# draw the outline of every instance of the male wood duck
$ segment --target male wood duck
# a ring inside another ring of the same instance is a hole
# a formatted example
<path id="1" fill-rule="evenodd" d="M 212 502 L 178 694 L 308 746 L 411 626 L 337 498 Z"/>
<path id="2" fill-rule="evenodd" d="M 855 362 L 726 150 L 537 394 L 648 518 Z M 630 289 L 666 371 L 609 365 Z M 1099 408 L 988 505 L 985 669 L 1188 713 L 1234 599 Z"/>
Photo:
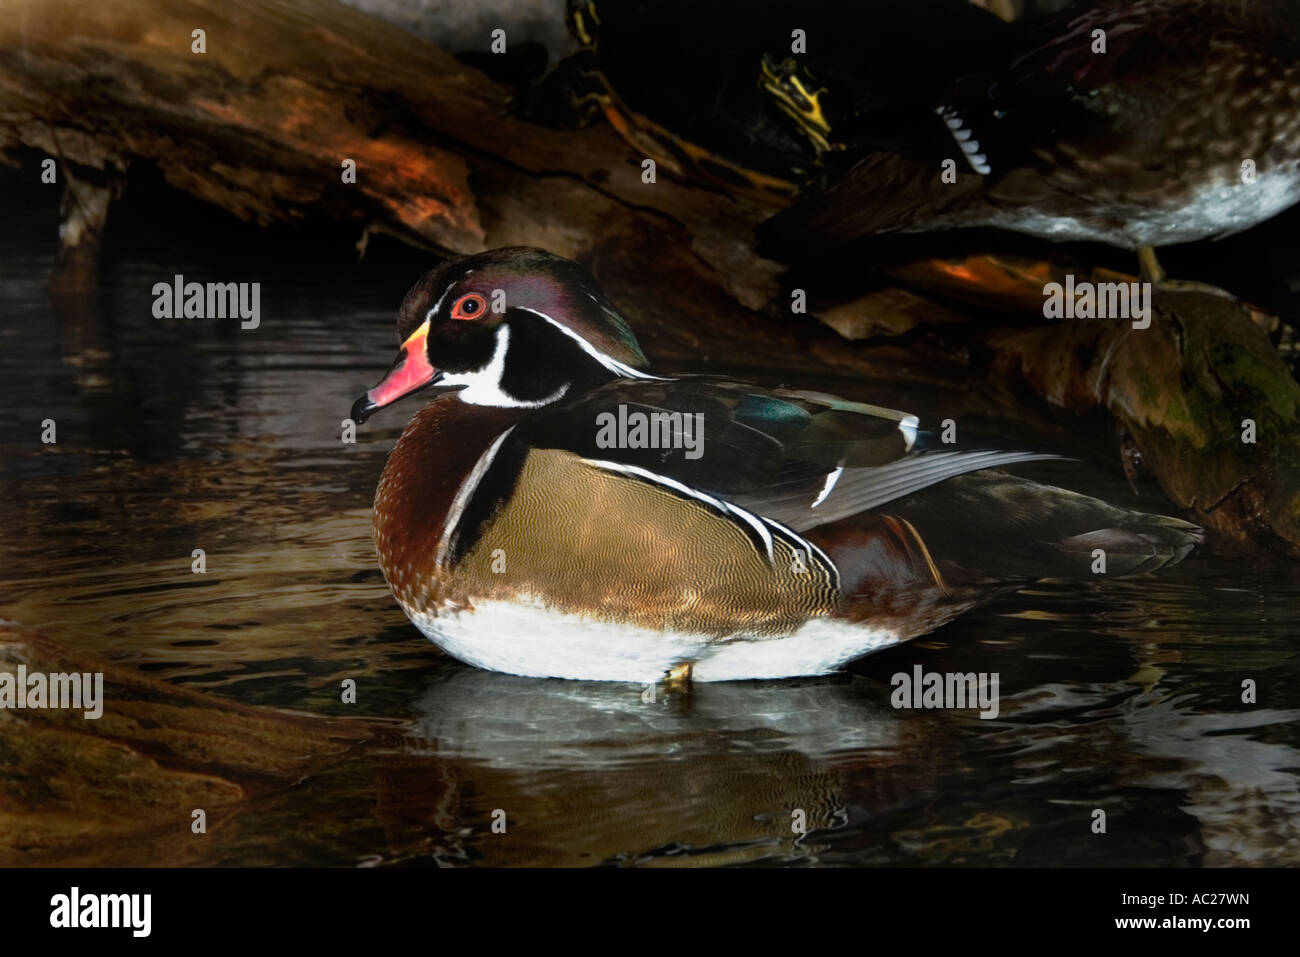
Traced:
<path id="1" fill-rule="evenodd" d="M 764 250 L 778 258 L 810 260 L 852 240 L 882 233 L 993 226 L 1055 240 L 1089 240 L 1139 250 L 1149 278 L 1162 279 L 1150 247 L 1218 237 L 1246 229 L 1300 201 L 1300 0 L 1139 0 L 1131 3 L 1091 3 L 1023 30 L 1009 58 L 924 93 L 927 101 L 896 109 L 867 110 L 822 134 L 862 160 L 839 181 L 772 219 L 759 230 Z M 797 71 L 789 77 L 769 69 L 764 77 L 775 93 L 799 83 Z M 955 159 L 956 181 L 939 176 L 942 160 Z"/>
<path id="2" fill-rule="evenodd" d="M 667 677 L 709 681 L 823 674 L 871 652 L 931 631 L 959 613 L 1039 578 L 1092 578 L 1098 548 L 1104 551 L 1107 574 L 1146 573 L 1180 560 L 1202 539 L 1199 527 L 1177 519 L 1127 511 L 1079 494 L 1017 478 L 991 467 L 1050 457 L 1038 453 L 976 449 L 961 451 L 933 443 L 914 416 L 813 392 L 766 388 L 721 377 L 652 374 L 632 332 L 585 268 L 539 249 L 516 246 L 446 262 L 424 275 L 407 293 L 398 317 L 400 351 L 388 374 L 353 405 L 356 422 L 418 390 L 436 396 L 407 425 L 383 470 L 374 505 L 375 540 L 382 570 L 397 600 L 417 627 L 450 655 L 478 667 L 521 675 L 648 682 Z"/>

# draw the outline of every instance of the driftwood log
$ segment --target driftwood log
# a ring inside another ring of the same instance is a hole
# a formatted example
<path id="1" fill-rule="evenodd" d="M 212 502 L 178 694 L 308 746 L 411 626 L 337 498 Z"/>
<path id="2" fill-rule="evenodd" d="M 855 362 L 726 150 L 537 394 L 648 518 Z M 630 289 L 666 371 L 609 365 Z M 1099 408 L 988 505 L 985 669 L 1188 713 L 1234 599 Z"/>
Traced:
<path id="1" fill-rule="evenodd" d="M 0 708 L 0 748 L 6 769 L 0 776 L 0 866 L 192 863 L 207 859 L 206 840 L 195 829 L 193 811 L 203 810 L 206 833 L 220 828 L 248 799 L 284 791 L 348 756 L 354 747 L 383 738 L 389 729 L 378 723 L 352 719 L 318 717 L 240 705 L 215 696 L 189 690 L 60 646 L 37 633 L 0 620 L 0 674 L 64 674 L 103 673 L 102 716 L 87 720 L 83 710 Z"/>
<path id="2" fill-rule="evenodd" d="M 1100 451 L 1113 459 L 1124 445 L 1156 476 L 1171 499 L 1214 528 L 1217 542 L 1231 550 L 1262 547 L 1300 556 L 1300 463 L 1297 386 L 1245 309 L 1211 294 L 1189 293 L 1162 302 L 1152 329 L 1140 334 L 1096 323 L 1048 324 L 1041 319 L 1042 279 L 1060 265 L 1025 270 L 988 258 L 922 261 L 894 269 L 860 296 L 827 304 L 809 289 L 810 314 L 791 315 L 791 284 L 781 265 L 754 254 L 751 229 L 773 210 L 675 179 L 661 170 L 656 183 L 643 183 L 640 157 L 604 123 L 578 131 L 552 131 L 509 116 L 509 90 L 420 39 L 329 0 L 9 0 L 0 27 L 0 156 L 26 150 L 56 158 L 66 190 L 62 285 L 88 285 L 93 279 L 98 237 L 122 179 L 135 162 L 156 166 L 168 183 L 257 225 L 325 216 L 357 222 L 363 239 L 382 232 L 444 255 L 510 244 L 534 244 L 588 262 L 662 367 L 696 367 L 708 362 L 780 378 L 826 378 L 843 391 L 875 401 L 981 415 L 1060 438 L 1080 413 L 1103 411 L 1115 425 Z M 349 159 L 356 163 L 356 183 L 344 183 L 340 168 Z M 1255 444 L 1242 441 L 1244 418 L 1257 423 Z M 196 30 L 204 31 L 205 52 L 195 52 Z M 974 320 L 962 301 L 983 304 Z"/>

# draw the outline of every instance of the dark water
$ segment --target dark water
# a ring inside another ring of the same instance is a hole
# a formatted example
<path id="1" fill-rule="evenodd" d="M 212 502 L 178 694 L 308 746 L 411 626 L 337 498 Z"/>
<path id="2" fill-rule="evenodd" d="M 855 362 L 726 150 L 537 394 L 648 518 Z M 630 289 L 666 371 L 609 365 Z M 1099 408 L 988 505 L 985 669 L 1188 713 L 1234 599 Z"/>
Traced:
<path id="1" fill-rule="evenodd" d="M 1001 601 L 915 643 L 860 662 L 842 677 L 708 686 L 644 698 L 641 686 L 532 680 L 479 672 L 447 659 L 411 627 L 386 591 L 370 544 L 369 505 L 383 461 L 411 407 L 378 417 L 353 446 L 340 443 L 339 426 L 353 398 L 384 370 L 394 348 L 393 311 L 427 257 L 379 241 L 359 264 L 339 230 L 255 231 L 160 192 L 128 199 L 110 233 L 103 288 L 93 297 L 54 303 L 47 294 L 57 201 L 6 175 L 0 253 L 0 614 L 111 662 L 248 704 L 387 721 L 401 732 L 382 746 L 362 747 L 296 786 L 247 802 L 207 843 L 206 863 L 501 864 L 1279 865 L 1300 863 L 1300 667 L 1295 649 L 1300 572 L 1199 556 L 1160 578 L 1035 588 Z M 194 280 L 263 281 L 262 325 L 153 319 L 151 286 L 179 272 Z M 998 672 L 1002 712 L 990 721 L 971 711 L 894 710 L 889 677 L 917 665 L 927 671 Z M 1164 508 L 1105 471 L 1053 465 L 1037 473 L 1125 504 Z M 340 681 L 358 681 L 358 704 L 340 703 Z M 44 418 L 57 420 L 58 444 L 38 441 Z M 206 550 L 207 574 L 191 574 L 192 549 Z M 1107 834 L 1090 832 L 1094 808 L 1107 812 Z M 1258 704 L 1241 703 L 1243 680 L 1257 683 Z M 509 819 L 506 835 L 490 830 L 494 809 Z M 791 833 L 794 812 L 807 819 L 807 835 Z M 102 863 L 136 863 L 106 850 Z M 887 405 L 889 394 L 858 393 Z"/>

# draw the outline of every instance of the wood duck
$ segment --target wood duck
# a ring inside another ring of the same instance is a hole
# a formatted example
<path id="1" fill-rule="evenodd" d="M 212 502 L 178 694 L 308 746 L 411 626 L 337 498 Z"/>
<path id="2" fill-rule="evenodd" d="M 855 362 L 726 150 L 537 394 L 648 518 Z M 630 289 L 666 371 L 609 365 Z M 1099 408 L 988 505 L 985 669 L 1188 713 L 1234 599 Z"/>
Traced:
<path id="1" fill-rule="evenodd" d="M 892 232 L 992 226 L 1054 240 L 1098 241 L 1140 251 L 1150 279 L 1162 278 L 1150 247 L 1218 237 L 1246 229 L 1300 201 L 1300 0 L 1139 0 L 1133 3 L 1092 3 L 1026 29 L 1002 64 L 973 72 L 898 108 L 867 109 L 821 134 L 861 159 L 841 180 L 775 217 L 759 230 L 764 250 L 777 258 L 809 260 L 858 238 Z M 954 160 L 956 180 L 939 176 L 943 160 Z M 768 81 L 779 95 L 783 75 L 769 71 Z M 792 74 L 784 82 L 793 89 L 801 78 Z M 804 97 L 807 111 L 818 105 Z"/>
<path id="2" fill-rule="evenodd" d="M 1200 528 L 1177 519 L 1137 513 L 991 468 L 1048 457 L 1041 453 L 944 447 L 920 430 L 917 417 L 816 392 L 769 388 L 714 376 L 665 376 L 653 373 L 628 326 L 585 268 L 539 249 L 515 246 L 445 262 L 422 277 L 406 295 L 398 316 L 399 354 L 385 378 L 356 401 L 351 416 L 358 422 L 417 390 L 435 395 L 410 421 L 388 459 L 374 501 L 375 540 L 382 571 L 396 599 L 416 626 L 451 656 L 481 668 L 529 676 L 648 682 L 670 677 L 707 681 L 816 675 L 933 629 L 966 610 L 1039 578 L 1093 578 L 1098 554 L 1111 575 L 1150 572 L 1181 559 L 1203 538 Z"/>

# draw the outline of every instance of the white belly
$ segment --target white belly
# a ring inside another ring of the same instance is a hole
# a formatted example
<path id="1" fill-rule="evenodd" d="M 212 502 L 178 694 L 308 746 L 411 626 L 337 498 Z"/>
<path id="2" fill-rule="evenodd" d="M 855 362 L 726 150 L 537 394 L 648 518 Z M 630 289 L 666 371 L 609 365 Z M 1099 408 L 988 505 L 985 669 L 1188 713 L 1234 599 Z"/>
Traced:
<path id="1" fill-rule="evenodd" d="M 899 643 L 902 639 L 894 632 L 822 619 L 811 620 L 787 637 L 720 641 L 701 635 L 671 633 L 611 623 L 515 602 L 479 602 L 472 613 L 410 614 L 416 627 L 449 655 L 478 668 L 524 676 L 648 683 L 662 680 L 668 671 L 681 663 L 693 663 L 692 680 L 704 682 L 795 677 L 830 673 L 859 657 Z"/>
<path id="2" fill-rule="evenodd" d="M 1242 231 L 1270 218 L 1300 201 L 1300 169 L 1293 163 L 1285 163 L 1268 172 L 1261 172 L 1254 184 L 1235 182 L 1206 186 L 1193 195 L 1189 201 L 1178 205 L 1133 207 L 1126 211 L 1117 211 L 1119 221 L 1113 227 L 1065 216 L 1053 216 L 1025 210 L 1007 209 L 994 212 L 984 224 L 1037 236 L 1054 241 L 1097 241 L 1125 247 L 1160 246 L 1220 237 Z"/>

